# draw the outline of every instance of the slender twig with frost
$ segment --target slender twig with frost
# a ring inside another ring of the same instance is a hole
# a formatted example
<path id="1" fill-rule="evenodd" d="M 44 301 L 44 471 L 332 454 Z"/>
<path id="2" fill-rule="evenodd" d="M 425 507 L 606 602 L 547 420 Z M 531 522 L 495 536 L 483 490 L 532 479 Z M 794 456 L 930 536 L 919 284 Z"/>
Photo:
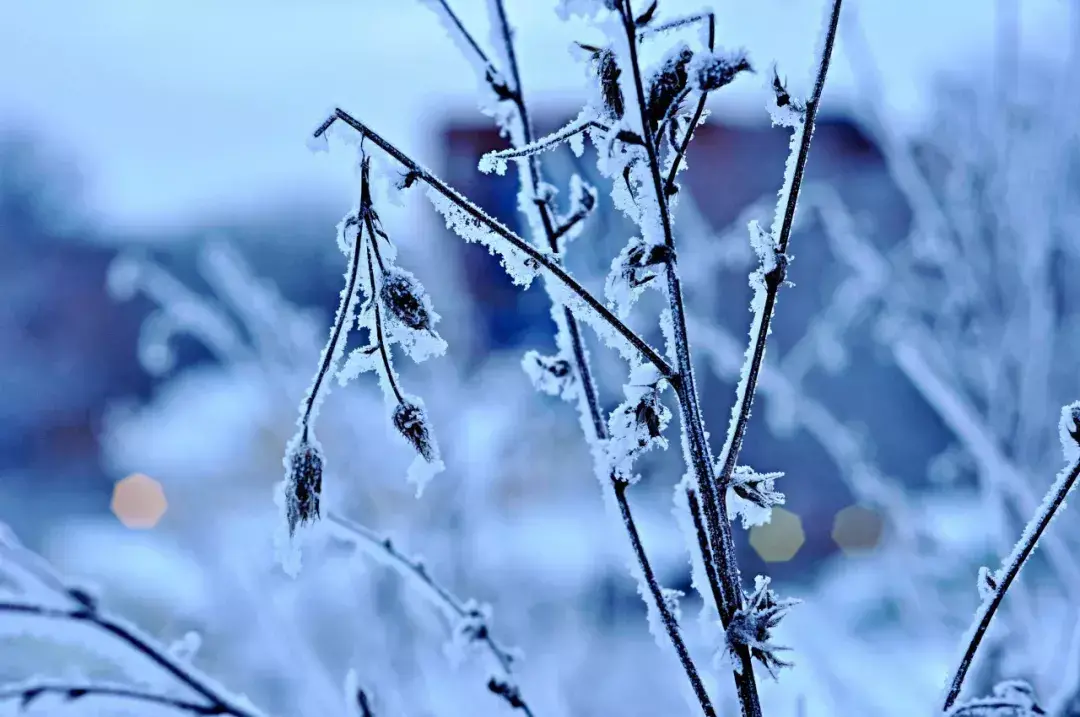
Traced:
<path id="1" fill-rule="evenodd" d="M 710 586 L 723 624 L 727 626 L 743 603 L 741 580 L 736 562 L 734 543 L 725 503 L 719 496 L 713 475 L 710 449 L 705 434 L 694 378 L 681 284 L 678 270 L 668 201 L 647 107 L 647 99 L 637 49 L 637 28 L 630 0 L 624 0 L 617 4 L 626 39 L 639 119 L 664 243 L 668 256 L 666 274 L 677 373 L 671 381 L 678 398 L 688 458 L 697 483 L 697 492 L 703 505 L 708 540 L 699 541 L 701 549 L 709 548 L 702 560 L 707 566 L 712 562 L 715 567 L 709 574 Z M 737 644 L 734 651 L 739 668 L 733 672 L 743 714 L 749 717 L 758 717 L 761 713 L 749 647 Z"/>
<path id="2" fill-rule="evenodd" d="M 1004 560 L 1001 568 L 993 573 L 985 569 L 980 574 L 980 591 L 985 597 L 976 613 L 957 666 L 950 681 L 941 711 L 948 711 L 955 703 L 984 636 L 1007 591 L 1034 550 L 1051 521 L 1062 507 L 1080 475 L 1080 402 L 1063 407 L 1060 426 L 1062 444 L 1070 465 L 1060 472 L 1048 492 L 1038 512 L 1027 525 L 1011 553 Z"/>
<path id="3" fill-rule="evenodd" d="M 466 633 L 460 636 L 472 643 L 481 644 L 499 670 L 490 677 L 487 686 L 490 691 L 497 695 L 513 708 L 521 710 L 527 717 L 533 717 L 533 713 L 523 697 L 513 671 L 514 651 L 503 646 L 492 636 L 486 613 L 473 602 L 460 599 L 432 578 L 423 563 L 400 552 L 389 538 L 380 536 L 367 527 L 331 513 L 327 519 L 333 525 L 335 537 L 354 545 L 376 561 L 392 569 L 409 581 L 438 609 L 444 614 L 456 631 Z"/>
<path id="4" fill-rule="evenodd" d="M 526 196 L 535 197 L 544 179 L 537 153 L 554 147 L 571 136 L 591 128 L 607 129 L 593 119 L 578 119 L 551 135 L 536 141 L 524 97 L 512 34 L 502 0 L 494 0 L 493 4 L 507 60 L 517 125 L 511 133 L 512 149 L 486 155 L 485 159 L 493 157 L 498 161 L 521 158 L 527 160 L 520 172 L 521 190 Z M 646 590 L 680 661 L 704 714 L 710 717 L 716 713 L 680 631 L 677 619 L 671 610 L 645 550 L 627 495 L 629 484 L 608 471 L 602 456 L 598 453 L 594 456 L 598 472 L 605 474 L 610 484 Z M 557 332 L 568 338 L 581 393 L 578 408 L 591 430 L 590 443 L 601 446 L 610 438 L 578 322 L 573 313 L 551 294 L 553 311 L 561 313 L 561 321 L 556 320 Z M 574 224 L 585 217 L 573 218 L 561 227 L 554 227 L 547 202 L 539 200 L 521 204 L 536 214 L 549 250 L 557 257 L 561 251 L 559 239 Z M 453 24 L 463 36 L 467 46 L 476 48 L 477 44 L 459 20 Z M 456 16 L 446 2 L 441 2 L 442 9 L 456 20 Z"/>
<path id="5" fill-rule="evenodd" d="M 13 540 L 0 524 L 0 568 L 12 568 L 27 576 L 34 589 L 27 600 L 13 600 L 6 597 L 0 598 L 0 615 L 51 621 L 69 626 L 76 625 L 92 628 L 110 641 L 119 643 L 134 656 L 146 661 L 166 675 L 179 687 L 186 688 L 205 701 L 201 704 L 164 695 L 157 695 L 139 688 L 121 688 L 115 685 L 69 684 L 67 695 L 71 700 L 90 695 L 162 705 L 199 714 L 230 715 L 234 717 L 261 717 L 261 713 L 244 701 L 228 694 L 208 677 L 170 655 L 168 649 L 124 622 L 101 610 L 95 599 L 81 589 L 68 584 L 34 555 Z M 24 704 L 45 693 L 61 693 L 59 683 L 39 682 L 0 687 L 0 699 L 19 697 Z"/>
<path id="6" fill-rule="evenodd" d="M 379 147 L 404 167 L 414 181 L 422 181 L 440 196 L 466 215 L 469 219 L 490 231 L 505 243 L 503 249 L 512 254 L 521 255 L 555 279 L 557 283 L 569 291 L 572 298 L 580 302 L 578 310 L 583 318 L 610 329 L 627 342 L 632 350 L 654 365 L 664 377 L 672 375 L 672 369 L 664 359 L 638 335 L 628 327 L 576 280 L 546 251 L 537 248 L 469 201 L 455 189 L 421 166 L 394 145 L 377 134 L 366 125 L 339 108 L 316 129 L 313 135 L 316 140 L 323 137 L 333 124 L 339 120 Z"/>

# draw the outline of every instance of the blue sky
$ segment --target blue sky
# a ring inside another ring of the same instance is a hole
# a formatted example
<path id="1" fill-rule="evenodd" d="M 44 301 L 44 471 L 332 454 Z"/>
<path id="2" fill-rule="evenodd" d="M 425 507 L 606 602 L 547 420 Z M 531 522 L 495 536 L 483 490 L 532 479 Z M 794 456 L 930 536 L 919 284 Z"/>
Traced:
<path id="1" fill-rule="evenodd" d="M 345 173 L 308 154 L 303 139 L 327 108 L 339 102 L 427 161 L 437 159 L 431 131 L 446 112 L 471 113 L 474 80 L 432 16 L 405 0 L 0 0 L 0 125 L 31 124 L 72 153 L 86 175 L 89 206 L 107 223 L 150 227 L 187 221 L 202 215 L 256 207 L 270 199 L 301 196 L 338 198 L 350 192 Z M 847 9 L 856 11 L 889 87 L 888 101 L 895 115 L 913 122 L 924 109 L 927 82 L 939 70 L 985 74 L 994 35 L 995 0 L 847 0 Z M 718 11 L 721 42 L 746 46 L 759 67 L 777 59 L 795 82 L 806 76 L 823 6 L 822 0 L 727 0 L 708 3 Z M 582 76 L 565 49 L 582 31 L 554 20 L 552 0 L 508 0 L 519 38 L 527 88 L 535 99 L 572 110 Z M 1022 26 L 1025 50 L 1061 57 L 1069 37 L 1066 0 L 1025 0 Z M 716 113 L 765 120 L 761 85 L 746 80 L 713 103 Z M 842 42 L 827 101 L 838 107 L 851 100 L 854 84 Z M 483 0 L 457 0 L 461 15 L 486 38 Z M 668 0 L 661 5 L 669 12 L 701 8 L 701 0 Z"/>

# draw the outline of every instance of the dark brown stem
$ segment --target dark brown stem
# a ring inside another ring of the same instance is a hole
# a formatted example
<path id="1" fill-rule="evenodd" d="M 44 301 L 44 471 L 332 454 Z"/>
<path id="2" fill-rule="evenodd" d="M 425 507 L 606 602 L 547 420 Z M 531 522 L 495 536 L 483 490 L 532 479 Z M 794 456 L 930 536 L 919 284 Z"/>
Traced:
<path id="1" fill-rule="evenodd" d="M 634 555 L 655 607 L 705 716 L 715 717 L 716 712 L 683 638 L 676 618 L 666 602 L 642 541 L 626 494 L 628 485 L 611 475 L 609 479 Z M 564 323 L 570 342 L 578 378 L 584 393 L 595 440 L 601 442 L 609 440 L 609 432 L 600 407 L 595 384 L 577 320 L 569 310 L 563 307 Z M 533 143 L 533 133 L 521 85 L 512 36 L 502 0 L 495 0 L 501 34 L 506 48 L 522 130 L 522 141 L 526 144 Z M 559 237 L 573 225 L 573 219 L 558 229 L 554 229 L 547 203 L 537 202 L 533 205 L 539 213 L 550 251 L 557 256 L 559 252 Z M 542 176 L 539 160 L 534 153 L 528 156 L 527 167 L 532 192 L 539 186 Z"/>
<path id="2" fill-rule="evenodd" d="M 668 203 L 658 157 L 646 106 L 644 85 L 637 49 L 637 33 L 630 0 L 622 0 L 621 13 L 628 46 L 630 68 L 633 78 L 649 167 L 669 259 L 666 273 L 669 305 L 671 311 L 677 374 L 674 382 L 691 464 L 704 510 L 709 546 L 716 568 L 712 579 L 720 584 L 710 585 L 714 595 L 722 597 L 717 609 L 723 624 L 727 625 L 736 611 L 742 607 L 741 577 L 736 563 L 734 543 L 725 503 L 719 496 L 713 477 L 711 452 L 706 439 L 697 393 L 687 331 L 684 304 Z M 736 656 L 741 668 L 732 671 L 744 717 L 761 717 L 761 711 L 749 648 L 745 644 L 736 647 Z"/>

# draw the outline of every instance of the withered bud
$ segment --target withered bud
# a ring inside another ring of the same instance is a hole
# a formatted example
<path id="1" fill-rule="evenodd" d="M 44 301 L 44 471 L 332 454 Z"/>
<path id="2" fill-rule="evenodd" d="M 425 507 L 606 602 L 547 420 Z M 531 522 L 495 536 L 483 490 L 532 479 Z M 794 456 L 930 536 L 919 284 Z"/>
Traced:
<path id="1" fill-rule="evenodd" d="M 663 121 L 682 92 L 686 88 L 688 80 L 687 68 L 693 57 L 693 51 L 685 44 L 678 52 L 669 56 L 658 71 L 654 74 L 649 83 L 647 107 L 650 122 L 655 129 Z"/>
<path id="2" fill-rule="evenodd" d="M 719 89 L 732 82 L 739 73 L 753 70 L 745 54 L 740 53 L 726 56 L 710 53 L 700 59 L 696 64 L 694 80 L 699 91 L 711 91 Z"/>
<path id="3" fill-rule="evenodd" d="M 395 427 L 425 461 L 432 463 L 439 459 L 438 451 L 431 433 L 425 410 L 416 403 L 405 400 L 396 407 L 393 413 L 392 420 Z"/>
<path id="4" fill-rule="evenodd" d="M 296 528 L 300 525 L 311 523 L 320 518 L 320 502 L 323 472 L 323 458 L 320 451 L 307 440 L 301 440 L 288 457 L 289 472 L 286 499 L 286 514 L 290 535 L 295 534 Z"/>
<path id="5" fill-rule="evenodd" d="M 601 97 L 609 120 L 617 120 L 623 117 L 625 110 L 625 103 L 619 81 L 622 71 L 619 67 L 614 52 L 606 48 L 599 51 L 594 57 L 597 64 L 597 73 L 601 88 Z"/>
<path id="6" fill-rule="evenodd" d="M 425 331 L 431 328 L 431 316 L 423 287 L 412 274 L 397 267 L 389 267 L 383 275 L 380 293 L 380 300 L 383 305 L 397 320 L 410 329 Z"/>

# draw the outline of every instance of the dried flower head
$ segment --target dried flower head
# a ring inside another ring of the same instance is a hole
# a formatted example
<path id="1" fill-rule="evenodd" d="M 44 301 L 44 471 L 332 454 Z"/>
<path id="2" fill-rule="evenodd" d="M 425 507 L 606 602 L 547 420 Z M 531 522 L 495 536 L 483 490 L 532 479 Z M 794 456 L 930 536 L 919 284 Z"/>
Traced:
<path id="1" fill-rule="evenodd" d="M 749 648 L 751 656 L 762 664 L 774 680 L 780 668 L 792 666 L 790 662 L 780 659 L 777 653 L 790 649 L 772 644 L 772 631 L 791 608 L 800 602 L 795 599 L 780 599 L 770 587 L 770 578 L 758 575 L 755 579 L 755 590 L 747 596 L 745 605 L 735 612 L 726 629 L 726 653 L 736 671 L 741 670 L 741 663 L 737 656 L 737 650 L 743 647 Z"/>
<path id="2" fill-rule="evenodd" d="M 306 439 L 301 439 L 286 457 L 286 464 L 288 469 L 286 501 L 286 515 L 290 535 L 294 535 L 297 526 L 313 522 L 320 517 L 320 500 L 322 488 L 323 466 L 323 458 L 320 450 Z"/>
<path id="3" fill-rule="evenodd" d="M 438 449 L 431 432 L 425 410 L 417 403 L 406 399 L 397 405 L 392 416 L 392 421 L 396 429 L 424 460 L 432 464 L 439 459 Z"/>
<path id="4" fill-rule="evenodd" d="M 946 713 L 947 717 L 1031 717 L 1048 714 L 1036 701 L 1034 691 L 1030 684 L 1022 680 L 1008 680 L 998 683 L 992 690 L 992 696 L 969 699 L 957 703 Z"/>
<path id="5" fill-rule="evenodd" d="M 423 287 L 411 273 L 396 266 L 391 266 L 383 273 L 380 291 L 380 300 L 382 304 L 391 315 L 408 328 L 420 331 L 429 331 L 432 325 L 432 314 L 427 296 Z"/>

